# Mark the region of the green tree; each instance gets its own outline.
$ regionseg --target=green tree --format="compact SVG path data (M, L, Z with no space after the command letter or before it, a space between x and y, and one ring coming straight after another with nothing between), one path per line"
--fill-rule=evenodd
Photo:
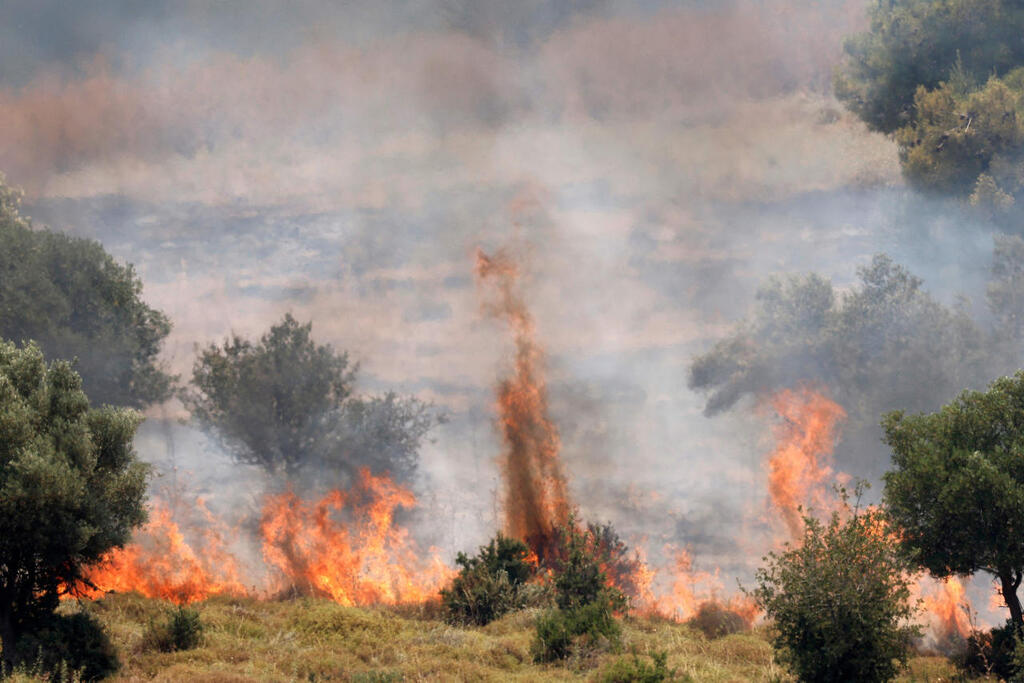
M381 397L354 397L352 393L357 367L350 367L347 354L337 352L329 345L317 345L311 335L312 323L301 324L289 314L254 343L236 336L220 345L213 344L201 351L193 367L192 389L182 394L185 402L198 422L218 435L227 449L238 461L259 466L270 473L294 479L303 472L325 467L350 477L360 466L387 473L401 482L409 479L417 467L419 443L437 420L430 406L414 398L404 398L391 393Z
M910 643L919 630L909 623L915 612L909 603L909 566L884 528L879 512L845 509L846 517L836 511L826 524L804 515L804 534L800 545L765 557L766 565L758 570L753 598L774 624L773 645L781 660L802 681L888 681L896 676L899 666L906 662Z
M174 378L166 374L157 357L171 326L165 314L151 308L141 300L142 284L132 268L118 263L97 242L34 228L19 212L20 194L6 185L0 174L0 306L0 337L20 342L34 339L49 358L76 359L75 370L81 375L85 391L95 403L141 408L169 398Z
M84 568L98 561L107 551L128 542L133 528L145 521L144 501L147 467L136 459L131 443L141 417L128 409L91 410L80 379L67 362L58 360L47 366L40 348L30 344L22 348L0 341L0 634L5 664L15 663L21 637L50 625L60 594L82 584Z
M914 122L916 98L920 87L929 92L944 82L954 84L961 90L970 89L994 75L1001 76L1024 63L1024 43L1019 39L1024 27L1024 8L1015 0L880 0L869 9L869 29L851 37L845 43L845 60L837 71L835 86L837 96L873 130L891 134Z
M883 420L885 440L893 452L893 469L885 475L884 500L903 544L918 565L937 577L973 574L981 570L997 578L1013 623L1020 629L1024 624L1017 590L1024 574L1024 371L994 381L985 392L967 391L935 413L910 415L899 412L888 413Z

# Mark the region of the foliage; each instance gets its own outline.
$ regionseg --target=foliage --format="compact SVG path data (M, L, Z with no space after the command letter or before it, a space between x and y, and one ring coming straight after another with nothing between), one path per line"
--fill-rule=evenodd
M1012 621L1008 621L1005 625L987 631L975 630L968 636L966 649L962 655L956 658L958 666L968 674L974 676L996 676L1001 680L1010 680L1019 669L1019 663L1015 661L1020 640Z
M80 583L86 566L96 562L109 550L128 542L132 529L146 519L143 506L147 467L136 459L131 442L141 418L129 409L92 410L81 388L81 380L65 360L46 365L41 351L32 343L22 348L0 341L0 639L4 643L3 658L9 664L14 658L21 635L49 625L61 592Z
M347 353L337 353L328 345L317 345L311 335L312 323L301 324L289 314L255 343L236 336L219 346L215 344L202 350L193 367L193 389L182 396L198 422L215 432L238 461L259 466L269 472L295 479L303 469L321 471L325 468L351 476L360 466L387 473L400 482L408 480L416 468L420 441L436 420L428 406L413 398L400 398L393 394L372 398L359 398L351 396L357 368L349 366Z
M574 607L550 610L537 619L535 638L530 648L535 662L548 662L564 659L570 655L574 648L596 647L599 643L609 643L613 646L618 646L621 630L613 614L611 601L599 597L594 601Z
M946 308L922 288L922 281L881 253L867 266L858 269L859 284L839 296L829 281L817 274L770 279L758 292L754 312L730 334L691 362L689 387L708 393L705 411L709 416L733 407L744 396L761 394L807 382L822 386L849 412L848 432L870 431L863 443L877 442L877 415L901 407L917 410L934 409L937 399L952 396L965 386L991 376L993 369L1011 365L963 310ZM879 448L871 468L883 469L883 454ZM864 453L858 453L858 463L864 464Z
M507 613L524 607L526 603L525 583L534 575L535 566L528 561L529 550L523 542L499 535L486 546L481 546L477 556L469 557L463 553L458 554L456 564L461 568L450 587L441 591L442 600L448 620L453 623L484 625Z
M200 615L197 610L183 606L178 606L161 622L151 622L143 638L143 646L148 649L152 649L162 652L173 652L194 649L202 643L204 627L200 619Z
M660 683L667 681L689 680L689 676L685 679L678 675L677 669L669 669L667 662L667 651L653 652L651 656L652 663L648 663L634 652L629 658L623 657L618 659L602 672L598 680L602 683Z
M906 563L882 523L879 512L846 510L846 522L837 511L826 524L807 516L801 545L766 557L767 564L757 571L757 587L752 594L777 631L772 642L781 659L801 681L887 681L895 677L899 666L907 662L909 642L919 632L907 623L915 611L908 605L909 581Z
M49 358L76 359L75 369L82 376L84 388L94 403L142 408L170 397L173 378L166 374L157 359L162 344L172 326L165 315L142 302L142 284L132 268L117 263L98 242L67 236L53 231L36 229L18 211L20 195L6 185L0 174L0 282L0 337L18 342L35 340Z
M845 45L846 58L835 79L836 95L874 130L890 134L913 121L915 98L920 88L933 91L944 82L952 83L962 92L994 74L1003 75L1024 62L1024 46L1018 38L1024 29L1024 8L1013 0L888 0L871 4L869 30L848 39Z
M116 650L100 624L87 613L79 612L69 615L55 614L44 625L25 634L18 640L16 660L31 664L33 669L38 673L48 672L48 679L59 681L75 678L85 681L99 680L117 671L120 665Z
M606 571L608 559L625 555L625 547L611 528L592 525L582 528L577 525L575 515L570 515L568 522L556 530L557 549L549 563L557 608L538 619L533 649L535 661L551 661L567 657L574 645L592 646L603 640L617 646L620 629L614 617L615 613L624 611L628 603L626 596L612 582Z
M985 392L967 391L936 413L912 415L896 412L884 416L885 441L893 450L893 470L885 475L885 501L890 515L899 530L902 543L918 565L938 578L984 571L997 578L1014 624L1024 626L1017 592L1024 570L1024 457L1024 371L994 381Z
M713 639L745 631L749 628L746 619L740 614L717 602L711 601L704 601L698 608L697 612L686 623L699 630L709 639Z

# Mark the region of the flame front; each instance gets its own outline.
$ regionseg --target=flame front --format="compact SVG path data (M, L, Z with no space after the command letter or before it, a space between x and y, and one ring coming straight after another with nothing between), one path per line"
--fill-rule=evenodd
M363 468L355 486L349 492L333 491L314 504L307 504L291 491L270 497L264 507L260 526L264 559L281 573L288 587L301 593L323 596L345 605L416 603L434 598L453 573L433 551L427 560L422 560L407 530L395 525L394 516L397 508L413 508L417 501L410 491L398 485L385 475L376 476Z
M828 484L834 474L828 463L836 440L838 424L845 416L843 408L819 393L805 387L800 389L779 391L770 398L770 406L782 420L773 430L777 445L768 462L770 501L781 516L790 538L794 540L800 538L803 528L800 512L800 506L810 506L822 511L831 510L831 505L826 496Z
M543 375L543 352L536 341L533 320L516 288L518 268L507 255L500 253L492 257L477 252L476 274L479 282L493 282L498 292L497 301L487 309L491 314L506 319L513 333L516 348L515 373L500 383L498 390L498 407L502 432L506 447L501 462L505 485L505 533L511 537L523 539L542 560L550 554L556 527L567 523L570 507L565 478L559 457L560 443L557 429L548 416L545 381Z
M94 597L109 591L123 592L136 591L148 597L170 600L181 604L202 600L217 594L246 594L237 561L227 548L222 534L200 501L199 508L207 516L206 523L189 532L198 539L191 544L173 519L170 510L157 502L151 510L149 523L136 532L132 544L113 551L87 572L86 578L95 588L81 587L75 590L77 594Z

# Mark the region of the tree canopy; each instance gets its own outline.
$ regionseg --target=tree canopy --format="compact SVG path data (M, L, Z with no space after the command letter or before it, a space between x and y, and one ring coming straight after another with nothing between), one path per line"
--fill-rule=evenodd
M1024 50L1024 7L1011 0L893 0L876 4L870 11L870 29L849 39L845 46L846 58L835 79L836 95L874 130L893 135L900 146L900 158L906 180L918 189L968 198L993 216L1006 212L1024 188L1021 160L1024 146Z
M184 394L185 402L198 422L218 435L229 452L240 462L256 465L267 471L293 480L304 471L325 470L350 477L361 466L378 473L386 472L399 481L408 481L417 467L420 442L437 419L430 407L419 400L389 393L381 397L357 397L352 395L357 369L349 364L347 352L338 353L330 345L319 345L312 339L312 323L301 324L289 314L255 343L237 336L201 350L193 368L193 389Z
M61 593L81 584L84 568L100 559L109 550L127 543L133 528L145 521L144 501L147 467L136 459L131 443L141 417L131 409L91 409L80 379L65 360L47 365L39 348L32 343L20 349L10 342L0 342L0 635L5 663L15 659L21 636L48 626Z
M5 185L0 174L0 309L0 337L18 342L35 340L48 358L76 359L75 367L92 402L140 408L170 397L173 379L163 369L156 356L172 325L164 314L150 307L141 298L142 284L131 266L120 265L99 243L33 227L19 212L19 193Z
M986 391L967 391L935 413L909 415L892 411L884 417L885 442L892 448L894 468L885 475L885 504L905 546L918 565L937 577L973 574L981 570L997 578L1013 622L1019 627L1024 626L1017 590L1024 574L1024 371L994 381Z

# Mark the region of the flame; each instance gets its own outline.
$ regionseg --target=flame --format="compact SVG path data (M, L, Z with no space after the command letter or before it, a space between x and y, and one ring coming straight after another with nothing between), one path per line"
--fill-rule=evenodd
M492 257L477 251L476 275L480 283L493 282L498 292L497 302L486 309L493 315L504 318L512 329L516 347L514 375L502 381L498 389L498 407L501 428L506 446L501 462L505 485L505 533L515 538L523 539L542 560L551 553L555 528L567 523L570 507L565 477L559 457L560 443L557 429L548 416L545 381L543 375L543 352L535 339L534 323L515 285L518 277L518 267L507 254L499 253Z
M824 485L834 475L828 463L836 439L838 423L846 416L843 408L820 393L806 387L796 390L781 390L770 398L770 406L782 420L773 430L777 445L768 461L770 498L773 506L781 516L790 538L794 540L800 537L803 529L800 508L809 506L824 510L831 508Z
M301 593L323 596L345 605L390 604L422 602L435 597L440 589L454 574L433 551L427 560L422 560L407 530L395 524L394 516L397 508L413 508L417 501L409 490L395 483L386 475L377 476L362 468L353 488L347 492L334 490L314 504L307 504L290 491L269 498L264 507L260 526L264 559L281 573L289 587Z
M94 587L78 586L73 594L96 597L106 592L138 592L148 597L164 599L183 604L205 599L216 594L243 594L247 592L241 580L238 563L228 550L220 531L202 502L198 500L198 506L209 522L190 531L190 536L196 537L197 542L190 544L167 508L158 501L152 506L148 523L137 532L131 544L108 553L104 559L88 571L85 578Z
M970 604L964 584L955 577L939 580L921 577L917 583L915 593L920 596L921 604L926 617L928 630L940 649L950 649L949 644L963 641L968 637L973 629L970 619Z

